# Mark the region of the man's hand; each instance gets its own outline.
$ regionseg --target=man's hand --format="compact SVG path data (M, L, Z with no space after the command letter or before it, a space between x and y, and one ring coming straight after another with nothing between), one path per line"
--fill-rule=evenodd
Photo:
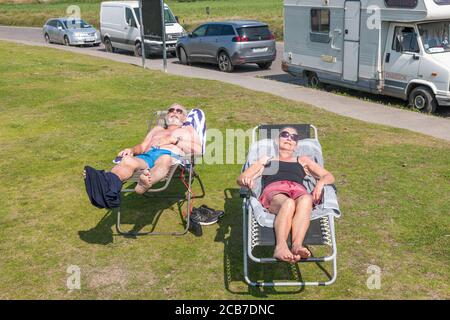
M128 148L127 148L123 150L118 154L119 157L132 156L134 155L133 150L134 149Z

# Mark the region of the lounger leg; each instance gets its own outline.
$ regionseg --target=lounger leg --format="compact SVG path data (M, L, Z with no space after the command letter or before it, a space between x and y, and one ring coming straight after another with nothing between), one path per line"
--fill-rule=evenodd
M322 258L311 258L302 262L331 262L332 266L332 277L327 281L303 282L275 282L277 281L270 282L252 281L248 275L248 256L251 255L251 247L248 242L248 236L250 231L249 227L251 219L246 202L244 200L243 209L243 221L244 265L244 278L246 283L251 286L260 287L273 287L280 286L278 287L299 286L301 287L306 286L327 286L332 284L336 281L337 275L337 250L335 237L334 218L330 217L331 245L332 249L332 253L330 256ZM273 259L267 258L258 259L252 256L252 260L260 260L257 262L269 262Z
M132 236L155 235L167 235L180 236L185 234L188 232L190 223L190 209L192 194L191 190L192 184L193 166L189 166L189 176L187 194L187 211L186 224L185 229L181 232L157 232L153 231L143 232L123 231L121 228L121 207L118 208L117 214L116 227L116 231L120 234L126 236ZM154 225L152 229L154 229Z

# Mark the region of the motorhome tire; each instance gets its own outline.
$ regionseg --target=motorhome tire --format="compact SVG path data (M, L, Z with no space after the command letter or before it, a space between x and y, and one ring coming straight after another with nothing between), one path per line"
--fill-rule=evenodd
M320 82L319 78L316 73L312 72L310 72L307 77L308 85L309 87L316 88L320 87Z
M428 113L432 113L436 111L437 106L437 102L435 97L432 91L428 88L423 86L419 86L411 91L409 98L409 103L412 108L421 112Z

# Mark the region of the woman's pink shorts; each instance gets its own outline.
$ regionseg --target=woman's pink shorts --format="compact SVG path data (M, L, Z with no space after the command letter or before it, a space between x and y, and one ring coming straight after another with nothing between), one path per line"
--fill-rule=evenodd
M284 181L279 181L271 183L265 187L259 199L262 205L267 209L269 209L271 201L275 195L280 194L285 194L290 198L294 200L308 193L308 192L304 186L298 183L286 180L282 180Z

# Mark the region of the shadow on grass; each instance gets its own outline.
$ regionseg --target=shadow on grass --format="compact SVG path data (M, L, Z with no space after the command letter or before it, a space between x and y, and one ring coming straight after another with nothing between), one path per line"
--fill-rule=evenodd
M145 228L151 232L155 229L163 212L171 208L176 204L178 213L180 217L179 222L184 229L185 223L182 217L182 207L185 201L182 199L170 198L164 197L165 192L158 193L156 197L139 195L134 193L121 194L121 224L134 226L130 230L125 230L134 233L140 232ZM97 224L96 226L88 230L78 232L80 239L88 243L106 245L112 243L114 235L119 235L113 232L113 225L115 228L117 217L117 209L112 210L108 210L101 220ZM128 238L136 238L136 236L131 235L127 235ZM173 189L169 187L168 190Z
M278 288L270 287L258 287L248 286L248 291L238 291L234 289L233 282L245 283L243 265L243 224L242 199L240 195L239 189L229 189L224 189L225 205L225 214L219 222L220 227L216 236L215 241L219 241L224 243L224 285L227 291L233 294L240 295L250 295L256 297L266 297L270 294L291 294L303 292L304 287L291 287L291 290L285 288L283 291ZM302 276L298 264L291 265L286 263L264 264L260 264L249 262L249 276L253 279L260 279L264 281L271 281L278 278L286 280L291 279L296 279L293 281L302 281ZM266 252L266 256L271 256L273 248Z

